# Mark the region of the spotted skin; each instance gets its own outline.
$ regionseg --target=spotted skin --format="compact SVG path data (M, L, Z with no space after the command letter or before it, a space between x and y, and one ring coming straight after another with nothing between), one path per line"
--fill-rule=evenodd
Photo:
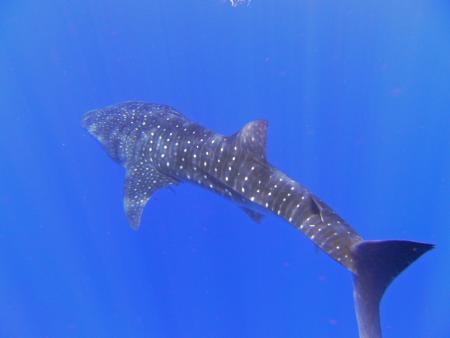
M326 253L353 273L354 285L353 293L360 338L382 338L379 311L379 304L384 292L391 282L408 266L426 252L434 248L431 244L400 240L365 241L348 225L326 205L304 187L268 163L265 152L267 123L263 121L254 121L247 124L237 133L229 137L218 134L188 120L181 114L169 106L136 102L127 102L86 113L81 124L100 142L111 157L126 168L124 196L124 206L128 221L133 228L139 228L143 209L153 193L159 189L185 181L194 183L213 191L238 204L254 221L259 222L263 216L261 211L268 211L291 223Z
M331 257L352 271L353 265L350 253L352 245L361 241L360 236L326 205L301 185L268 163L265 150L267 121L254 121L247 124L237 133L228 137L213 132L189 120L169 106L139 102L127 102L88 112L83 119L83 125L103 146L112 158L123 165L127 171L125 183L124 206L129 223L136 230L139 226L143 209L154 192L161 188L187 181L201 186L236 202L254 221L260 221L262 217L261 211L268 211L284 219L302 232Z

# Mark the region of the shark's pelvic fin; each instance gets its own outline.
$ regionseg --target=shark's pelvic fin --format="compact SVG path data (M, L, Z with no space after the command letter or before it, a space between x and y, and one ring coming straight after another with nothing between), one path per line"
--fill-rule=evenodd
M241 207L241 208L253 221L257 223L261 223L261 222L264 217L264 215L258 212L246 207Z
M162 174L158 170L152 166L143 164L144 165L134 165L127 168L127 170L124 187L124 207L127 219L131 227L135 230L139 229L143 209L153 193L159 189L178 182L174 179Z
M266 159L266 138L268 122L264 120L256 120L248 123L238 132L232 136L232 139L248 149L253 153L256 154L259 159L265 161Z
M359 338L382 338L381 331L379 313L379 303L386 289L396 276L422 255L434 247L430 244L409 241L395 240L387 240L385 241L363 241L354 245L352 249L352 256L355 268L354 279L354 296L355 308L359 329Z

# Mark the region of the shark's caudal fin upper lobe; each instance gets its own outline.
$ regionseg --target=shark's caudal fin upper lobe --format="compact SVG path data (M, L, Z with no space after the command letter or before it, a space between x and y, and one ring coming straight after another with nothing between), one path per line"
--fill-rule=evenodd
M354 296L355 308L359 329L360 338L382 338L381 334L379 312L379 303L386 289L396 276L422 255L434 247L430 244L409 241L395 240L386 240L384 241L363 241L355 245L352 249L352 257L355 265L354 280Z

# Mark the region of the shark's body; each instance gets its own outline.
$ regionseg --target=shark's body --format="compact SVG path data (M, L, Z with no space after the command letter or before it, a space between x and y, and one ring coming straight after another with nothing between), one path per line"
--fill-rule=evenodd
M221 195L239 204L253 220L258 221L262 218L260 210L266 210L280 217L300 230L322 250L353 273L355 284L354 296L361 338L381 338L379 322L378 305L384 291L394 277L414 260L430 249L431 245L406 241L365 241L341 218L303 186L269 164L265 151L267 122L255 121L249 123L237 133L228 137L213 132L189 120L169 106L136 102L127 102L87 113L83 119L83 126L102 143L111 157L126 167L124 206L128 221L133 228L139 228L143 208L155 191L166 186L186 181L194 183Z

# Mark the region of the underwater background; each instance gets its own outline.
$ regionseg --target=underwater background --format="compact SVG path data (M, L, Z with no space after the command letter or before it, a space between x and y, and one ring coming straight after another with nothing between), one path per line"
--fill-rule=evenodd
M350 273L315 248L313 244L290 225L271 215L258 225L234 205L213 194L189 184L159 191L146 206L140 231L133 231L127 224L122 207L124 169L110 160L98 143L79 126L84 112L130 99L173 105L189 118L225 135L232 134L249 121L262 118L269 120L268 161L316 193L366 239L407 239L433 243L437 246L398 277L386 293L380 310L385 338L450 338L450 5L448 1L395 1L257 0L234 7L226 0L57 0L1 0L0 11L0 338L68 337L281 338L357 338Z

